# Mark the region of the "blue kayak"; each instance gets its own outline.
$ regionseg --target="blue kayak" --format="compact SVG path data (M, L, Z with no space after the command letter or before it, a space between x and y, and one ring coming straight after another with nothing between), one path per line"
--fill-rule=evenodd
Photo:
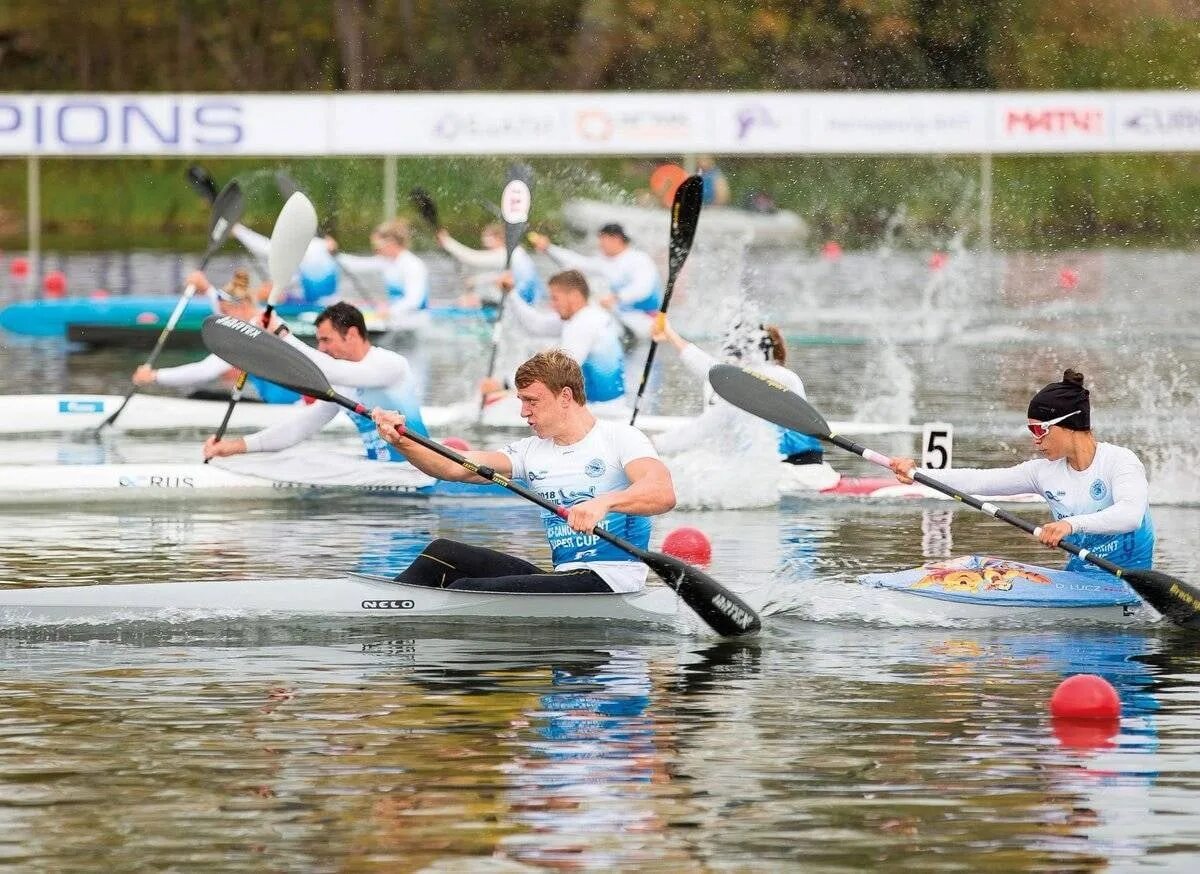
M894 572L862 575L858 579L863 585L904 593L920 598L996 607L1051 607L1082 608L1137 605L1141 603L1137 595L1121 580L1105 573L1080 573L1048 568L989 556L970 555L927 564L917 568Z
M152 296L98 298L82 297L25 301L11 304L0 310L0 329L16 334L46 337L64 337L70 325L133 327L160 329L165 325L178 302L178 297ZM181 319L180 328L196 325L213 312L212 303L206 295L197 295L188 304ZM284 303L277 309L284 319L313 318L323 308L301 303ZM435 319L454 318L481 318L481 310L455 307L432 307L429 312Z

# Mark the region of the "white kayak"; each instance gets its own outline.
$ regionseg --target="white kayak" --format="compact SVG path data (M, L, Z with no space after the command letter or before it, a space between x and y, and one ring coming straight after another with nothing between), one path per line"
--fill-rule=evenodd
M121 405L123 395L44 394L40 395L0 395L0 435L85 432L94 429ZM139 394L134 395L111 429L116 432L211 431L222 421L228 402ZM278 424L296 413L293 404L238 403L228 426L231 433L245 433ZM422 415L428 427L437 431L477 425L478 405L474 400L455 404L422 407ZM518 405L508 400L486 407L481 425L486 428L526 430ZM903 423L831 422L837 433L867 435L894 433L921 433L923 426ZM639 415L638 427L654 434L687 425L692 417ZM630 408L620 405L596 409L598 416L628 421ZM347 416L336 416L326 428L351 432L354 427Z
M66 586L0 589L0 622L3 626L138 621L184 621L279 614L327 617L354 617L403 622L424 620L483 619L490 621L544 619L666 626L684 630L700 630L704 623L666 586L652 585L637 593L587 594L531 594L470 592L408 585L380 576L351 574L335 579L289 579L258 581L199 581L118 585Z
M166 462L133 463L0 465L0 506L35 504L93 503L119 501L192 501L210 499L273 499L335 494L425 499L444 498L471 500L481 498L516 498L508 491L493 485L471 485L437 480L404 463L378 462L331 447L301 446L277 453L257 453L214 460L211 464Z

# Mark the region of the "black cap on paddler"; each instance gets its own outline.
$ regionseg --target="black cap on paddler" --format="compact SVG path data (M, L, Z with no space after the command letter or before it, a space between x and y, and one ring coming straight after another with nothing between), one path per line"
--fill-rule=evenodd
M628 243L630 239L620 224L616 223L608 223L601 227L598 233L601 235L616 236Z
M1084 386L1084 375L1072 369L1067 369L1064 373L1062 381L1048 384L1035 394L1029 403L1027 417L1040 421L1048 421L1075 413L1057 424L1066 429L1081 431L1090 430L1090 393Z

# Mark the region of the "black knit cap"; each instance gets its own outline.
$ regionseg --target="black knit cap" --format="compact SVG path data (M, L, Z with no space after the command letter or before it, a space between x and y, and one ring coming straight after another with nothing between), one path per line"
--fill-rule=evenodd
M1028 418L1040 421L1048 421L1077 412L1057 424L1066 429L1081 431L1090 430L1090 392L1083 386L1084 375L1072 369L1064 371L1063 381L1048 384L1035 394L1029 404L1027 414Z

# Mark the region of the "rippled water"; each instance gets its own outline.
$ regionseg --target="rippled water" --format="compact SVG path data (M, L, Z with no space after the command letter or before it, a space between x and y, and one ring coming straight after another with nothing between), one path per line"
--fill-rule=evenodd
M714 538L713 577L741 591L769 584L781 609L751 643L607 627L224 619L0 629L0 858L24 870L522 870L521 866L629 870L1193 870L1200 843L1196 641L1145 619L1123 627L1031 625L1001 620L933 626L879 609L853 581L860 572L906 568L932 557L982 552L1055 566L1062 560L1018 531L959 507L810 499L747 511L676 511L657 524L655 542L676 525L697 525ZM765 314L786 324L811 399L828 417L953 422L958 466L1024 458L1023 409L1029 393L1070 364L1089 374L1100 436L1136 447L1151 468L1161 570L1190 579L1200 539L1195 439L1196 259L1178 252L1112 252L1009 257L989 266L961 253L935 273L917 256L867 252L830 263L786 253L755 254L736 265ZM25 585L334 577L346 569L394 573L432 536L449 536L546 560L537 513L519 502L491 505L335 500L0 509L0 580ZM123 390L138 353L69 353L61 344L0 338L0 391ZM0 442L0 464L194 458L198 436ZM431 401L461 400L486 364L486 333L471 329L405 348L425 370ZM1120 725L1090 729L1052 722L1045 702L1066 674L1102 673L1123 697ZM663 412L698 409L699 391L666 353ZM692 309L680 308L680 323L705 331L703 291L694 273ZM864 440L884 452L916 450L911 434ZM842 471L867 472L857 458L829 456ZM1058 287L1064 265L1079 272L1077 289Z

